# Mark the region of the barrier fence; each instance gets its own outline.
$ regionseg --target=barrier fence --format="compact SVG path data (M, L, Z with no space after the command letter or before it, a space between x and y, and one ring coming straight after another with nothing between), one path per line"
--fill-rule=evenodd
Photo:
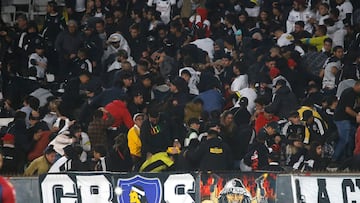
M192 173L71 173L47 174L39 177L25 178L10 178L17 191L17 202L67 203L127 203L131 202L166 203L228 203L232 202L245 203L301 203L332 202L336 203L345 202L355 203L360 201L360 179L358 174L281 174L261 172L247 173L231 173L227 172L221 173L200 173L196 172Z

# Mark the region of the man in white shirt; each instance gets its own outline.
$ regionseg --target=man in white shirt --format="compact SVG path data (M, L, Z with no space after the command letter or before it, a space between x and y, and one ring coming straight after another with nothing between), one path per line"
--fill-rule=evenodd
M196 30L196 34L198 38L198 39L190 43L195 45L204 51L206 51L211 61L213 60L214 56L214 42L212 39L205 36L206 32L204 29L200 28Z
M306 1L304 0L294 0L293 4L293 8L290 12L286 23L287 33L290 33L294 31L295 23L295 22L300 21L304 21L305 24L304 29L310 33L312 33L313 29L311 24L309 21L310 19L315 17L314 13L312 13L310 9L306 8Z
M339 20L341 20L345 23L343 24L351 24L351 17L353 12L353 8L352 3L348 0L336 0L337 5L336 8L339 9L340 13L339 16Z

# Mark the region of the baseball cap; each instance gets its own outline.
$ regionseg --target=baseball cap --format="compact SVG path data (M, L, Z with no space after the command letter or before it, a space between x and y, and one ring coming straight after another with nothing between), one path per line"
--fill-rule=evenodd
M108 42L119 42L121 39L120 35L121 37L121 35L117 33L115 33L109 36L111 37L108 38Z
M1 140L6 141L14 141L15 140L15 136L13 134L7 133L1 138Z

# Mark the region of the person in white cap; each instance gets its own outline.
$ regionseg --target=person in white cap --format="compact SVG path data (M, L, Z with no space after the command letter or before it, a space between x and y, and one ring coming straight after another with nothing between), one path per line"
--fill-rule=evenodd
M144 120L144 116L146 116L142 113L138 113L133 116L134 126L131 128L129 130L127 135L128 139L128 145L133 162L134 165L136 165L140 159L141 157L141 148L142 144L140 138L140 129Z
M127 53L129 57L131 52L131 51L127 41L126 40L121 34L117 33L112 33L114 34L110 35L107 41L108 46L107 47L102 58L102 63L104 64L105 61L110 60L112 61L109 63L113 62L112 58L115 59L115 55L117 54L119 50L125 50Z

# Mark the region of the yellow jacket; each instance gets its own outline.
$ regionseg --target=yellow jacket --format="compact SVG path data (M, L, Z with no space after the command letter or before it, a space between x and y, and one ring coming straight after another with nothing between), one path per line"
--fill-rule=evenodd
M51 165L47 160L44 154L43 156L39 157L32 161L28 167L26 169L24 173L25 176L37 176L41 174L47 173L50 168Z
M140 138L140 128L136 125L133 126L133 127L129 129L127 137L128 137L128 145L130 152L130 154L137 157L141 157L141 148L142 144Z
M305 44L310 45L316 46L317 50L317 51L321 51L323 47L324 41L324 40L329 37L325 35L325 36L318 37L306 38L301 39L301 42Z

